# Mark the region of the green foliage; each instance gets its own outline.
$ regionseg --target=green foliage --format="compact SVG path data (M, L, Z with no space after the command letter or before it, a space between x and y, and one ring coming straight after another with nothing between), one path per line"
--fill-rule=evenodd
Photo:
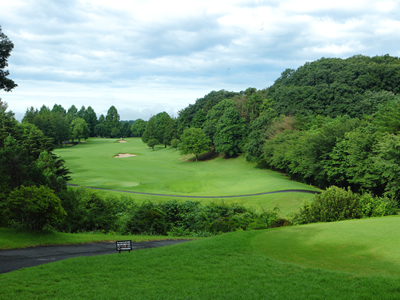
M212 107L212 109L207 113L206 120L203 126L206 135L213 143L214 141L214 135L216 134L217 130L217 125L219 121L219 120L223 115L226 109L231 108L235 108L235 103L231 100L223 100L216 105Z
M18 85L14 83L14 81L8 78L9 72L8 70L4 70L4 68L8 66L8 62L7 61L14 46L14 45L9 39L2 31L1 26L0 27L0 90L3 90L7 92L9 92L10 91Z
M246 135L247 131L245 120L241 118L239 113L235 108L231 107L225 109L223 114L218 121L216 131L214 138L215 150L219 153L224 153L228 157L236 156L241 153L244 145L244 139Z
M121 137L126 138L124 137L129 137L131 136L131 132L129 122L127 121L123 123L121 130Z
M160 209L159 205L149 201L148 202L144 202L131 212L130 217L126 225L127 230L133 234L162 235L166 235L169 224L166 223L165 218L165 213Z
M81 232L104 231L102 232L116 231L118 222L118 214L124 212L126 208L125 203L115 197L104 197L96 193L80 188L82 189L71 189L64 191L60 194L61 203L67 214L66 218L61 223L56 226L57 229L66 232Z
M361 196L359 194L353 193L350 189L346 190L332 185L320 194L315 196L314 202L309 203L305 203L298 214L294 215L293 222L297 224L304 224L318 222L331 222L349 219L355 219L365 217L371 217L393 215L397 213L398 205L395 200L384 197L374 197L370 194L366 193Z
M65 219L66 213L62 206L59 198L54 194L52 190L47 187L41 186L38 188L34 186L27 187L23 186L17 188L8 195L6 203L7 209L6 217L12 222L16 222L24 227L34 229L42 229L45 225L53 226Z
M373 197L373 195L369 193L364 193L360 199L360 203L363 217L380 217L389 215L393 215L397 214L398 207L398 203L394 200L386 197Z
M153 138L153 139L148 140L147 145L147 146L153 150L154 150L154 147L159 144L159 141L158 140Z
M180 144L180 140L178 139L172 139L171 142L171 147L176 148L178 148Z
M83 118L88 126L89 130L89 136L92 137L96 136L95 133L95 127L98 123L97 116L94 110L90 105L85 111L83 115Z
M373 123L377 125L379 131L384 132L398 134L400 130L400 97L398 96L395 98L387 101L380 105L376 113L374 118Z
M100 137L104 137L106 133L106 125L105 127L104 123L101 123L97 124L94 128L94 132L95 136Z
M71 123L71 133L74 138L78 139L79 143L81 138L87 139L89 136L89 129L84 119L80 118L75 118Z
M110 137L112 129L115 128L120 128L120 117L116 108L114 107L116 106L111 106L107 112L107 114L105 118L104 124L106 128L106 136Z
M300 210L299 214L295 216L294 223L302 224L318 222L331 222L349 219L361 218L363 216L360 203L360 197L358 194L354 194L350 189L347 190L339 188L335 186L331 186L320 194L315 196L315 200L311 204L305 203L304 205Z
M379 138L373 148L373 154L372 158L373 162L373 167L377 174L381 174L380 175L385 187L385 194L391 197L395 198L400 202L400 136L392 134L385 134Z
M180 149L181 154L185 155L188 154L195 154L196 160L197 162L198 155L207 151L211 150L210 143L208 139L201 128L189 128L185 129L180 139L181 140Z
M115 127L114 126L111 130L110 135L111 138L114 138L121 137L121 132L119 128Z
M147 122L141 119L137 119L133 124L131 127L132 136L137 137L141 137L143 134L146 128L146 124Z
M267 97L272 99L274 103L274 109L280 114L320 114L334 117L347 114L353 117L360 117L365 113L373 113L376 108L382 101L381 97L375 97L370 94L363 95L367 92L379 92L383 91L399 93L400 79L400 59L386 55L373 57L361 56L354 56L346 59L330 58L322 58L316 61L304 64L296 70L288 69L283 73L267 91Z

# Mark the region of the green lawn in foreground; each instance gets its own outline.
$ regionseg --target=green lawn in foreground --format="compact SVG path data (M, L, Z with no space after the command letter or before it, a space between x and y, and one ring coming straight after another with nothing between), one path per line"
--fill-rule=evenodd
M400 220L397 216L388 218L360 220L282 228L272 230L237 232L166 247L101 256L75 258L0 275L0 289L4 299L18 299L22 298L37 299L49 298L70 299L119 299L123 298L146 299L397 299L400 295L400 283L399 272L364 272L367 265L384 270L391 264L398 266L399 261L397 252L399 237L394 231L385 232L387 239L379 238L379 247L375 239L382 231L392 227ZM335 258L335 264L345 265L350 261L354 261L346 272L326 270L312 267L303 263L301 258L291 254L292 263L284 262L274 255L271 259L269 245L279 242L280 236L290 235L294 229L307 231L315 225L314 234L303 235L299 238L290 237L294 243L280 243L280 251L285 251L286 247L301 247L323 233L329 233L329 239L319 238L318 251L311 249L318 258L329 260L335 251L341 252ZM358 247L354 249L352 239L341 239L356 228L357 233ZM331 240L337 240L337 244L332 244Z
M388 216L390 217L373 218L358 220L352 220L330 223L321 223L281 228L263 232L252 244L255 249L276 260L293 263L305 266L363 274L379 274L400 276L400 216Z
M241 195L289 189L316 190L314 187L293 181L278 172L257 168L255 164L246 162L244 158L226 159L219 157L211 160L198 162L188 162L173 148L156 147L156 151L151 150L138 138L126 139L127 143L115 143L116 139L89 139L88 143L81 144L74 147L55 150L55 153L65 159L67 167L73 172L71 183L80 185L118 190L133 191L162 194L179 195L214 196ZM285 195L271 195L225 199L226 202L241 202L247 205L261 205L270 208L278 201L283 215L297 209L303 201L313 198L312 194L292 193ZM133 195L134 199L143 200L163 200L150 196ZM112 158L119 153L127 153L136 154L137 156L125 158ZM213 200L198 199L203 202L208 202ZM188 200L183 197L182 201Z

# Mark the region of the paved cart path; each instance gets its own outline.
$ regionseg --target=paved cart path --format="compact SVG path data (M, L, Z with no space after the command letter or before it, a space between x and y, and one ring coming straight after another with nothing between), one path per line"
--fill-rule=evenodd
M160 194L130 191L118 190L102 188L85 186L81 186L74 184L67 183L68 186L81 187L90 189L101 190L129 193L146 195L159 196L175 197L190 198L232 198L243 197L256 196L269 194L294 192L303 193L320 194L321 192L320 191L304 190L295 189L285 190L274 191L261 193L249 194L241 195L219 196L200 196L180 195Z
M9 272L20 269L57 261L79 256L89 256L109 254L117 254L115 242L100 242L98 243L67 245L41 246L28 248L5 250L0 250L0 274ZM165 246L185 242L190 240L162 240L158 241L136 242L132 242L132 249L135 250Z

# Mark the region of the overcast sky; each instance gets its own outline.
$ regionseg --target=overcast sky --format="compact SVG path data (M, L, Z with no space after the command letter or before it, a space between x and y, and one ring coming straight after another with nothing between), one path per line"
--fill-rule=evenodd
M168 0L0 0L0 27L15 45L9 61L10 77L19 85L11 93L0 91L0 97L7 102L18 119L22 118L27 108L31 106L39 108L44 104L51 108L56 103L67 109L73 104L79 108L91 106L98 115L105 114L111 105L115 106L123 120L142 118L146 120L152 115L165 111L176 117L178 111L213 90L241 91L249 87L260 89L268 88L286 68L296 69L305 63L324 57L336 57L345 58L358 54L371 56L388 54L400 57L400 8L399 1L338 0L332 1L281 0L277 1Z

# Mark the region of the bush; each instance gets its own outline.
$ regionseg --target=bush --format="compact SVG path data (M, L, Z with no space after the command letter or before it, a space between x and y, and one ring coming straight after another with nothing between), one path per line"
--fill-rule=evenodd
M299 213L294 215L292 222L295 224L304 224L316 222L329 222L366 217L373 217L389 215L393 215L397 213L397 203L395 200L384 197L373 197L371 194L367 193L361 196L351 192L350 188L347 190L333 186L332 186L320 194L315 196L315 200L311 203L306 202L301 209Z
M361 196L360 201L361 209L363 217L379 217L389 215L393 215L397 213L397 201L390 199L386 197L373 197L370 193L366 193Z
M104 231L102 232L116 231L117 229L118 213L124 212L125 208L122 202L115 197L110 196L106 198L99 194L83 188L78 189L71 189L62 193L60 197L62 201L62 205L68 214L64 221L57 226L57 229L67 232L79 232Z
M149 202L144 202L140 205L136 207L128 221L126 226L130 233L135 234L161 235L166 235L169 228L168 227L169 224L166 223L166 213L160 209L160 205L147 201Z
M314 200L311 204L305 203L298 214L294 216L293 222L299 224L303 224L317 222L331 222L349 219L362 218L362 214L360 202L360 196L351 192L350 188L347 190L335 186L331 186L321 193L316 195Z
M48 225L52 226L58 223L64 219L67 214L61 205L60 199L56 196L52 190L47 187L41 186L38 188L34 186L25 187L21 186L19 189L17 188L9 194L6 203L7 208L6 213L6 217L11 221L19 223L22 227L34 229L41 229L45 226Z
M180 143L180 140L178 139L172 139L171 142L171 147L176 148L178 148Z

